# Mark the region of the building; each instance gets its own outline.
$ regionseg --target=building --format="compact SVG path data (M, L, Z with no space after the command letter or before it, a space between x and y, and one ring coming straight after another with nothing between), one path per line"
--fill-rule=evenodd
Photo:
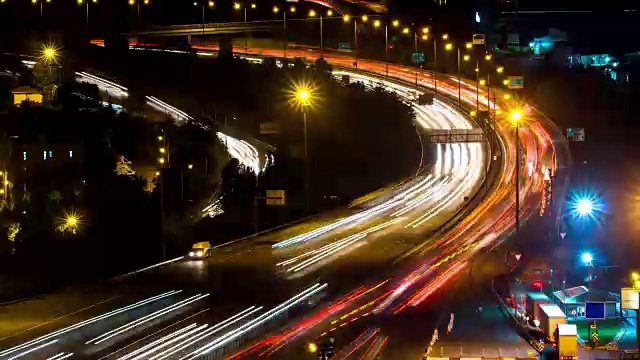
M13 106L19 106L25 101L29 101L33 103L43 103L43 95L36 89L28 87L19 87L13 90L12 89Z

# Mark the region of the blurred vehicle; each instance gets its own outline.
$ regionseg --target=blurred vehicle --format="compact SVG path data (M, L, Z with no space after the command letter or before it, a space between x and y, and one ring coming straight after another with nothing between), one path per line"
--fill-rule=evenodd
M188 257L192 259L200 259L205 258L210 256L212 249L211 244L207 241L203 241L205 242L199 242L194 244L188 254Z

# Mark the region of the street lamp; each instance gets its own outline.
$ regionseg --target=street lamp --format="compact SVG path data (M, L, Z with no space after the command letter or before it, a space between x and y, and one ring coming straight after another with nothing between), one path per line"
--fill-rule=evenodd
M293 91L293 98L290 100L296 108L302 111L303 115L303 125L304 147L305 171L304 183L305 193L305 204L307 212L310 210L310 200L309 171L308 148L308 141L307 108L313 104L314 98L312 87L307 84L295 84Z
M320 32L320 41L321 57L323 54L324 47L323 36L323 16L321 15L319 16ZM317 13L315 12L317 11L311 10L309 12L309 17L312 18L316 17Z
M488 54L485 55L485 60L488 61L490 61L492 59L492 55Z
M128 3L131 7L132 6L136 5L137 9L137 17L139 21L141 13L140 6L141 1L144 6L145 4L145 6L150 4L150 0L129 0Z
M194 7L196 7L199 5L201 5L202 13L202 29L204 34L205 28L205 0L200 0L200 4L196 1L193 2ZM215 5L214 1L209 0L206 5L212 10Z
M449 35L445 33L445 34L442 35L442 40L447 40L449 39Z
M581 261L586 265L590 266L594 263L593 262L594 259L592 254L588 252L584 252L581 256Z
M42 18L43 14L43 4L44 2L49 3L51 3L51 0L31 0L31 3L34 5L40 5L40 15ZM2 1L3 3L5 2L3 1Z
M471 49L473 46L473 44L469 42L468 41L465 45L466 49Z
M400 21L398 20L393 20L392 22L392 26L395 27L399 27L400 25Z
M499 66L496 68L496 72L499 74L503 73L504 72L504 68L503 66Z
M363 22L367 22L369 17L367 15L363 15L361 18Z
M516 166L515 170L516 174L515 183L516 195L515 210L515 214L516 234L520 233L519 232L520 226L519 206L520 208L520 191L519 187L520 177L520 166L519 133L519 128L522 121L522 113L518 110L513 110L510 115L510 119L512 123L515 127L515 137L516 159Z
M81 5L85 5L86 7L86 20L87 30L88 32L89 24L89 3L97 4L98 2L98 0L90 0L92 1L86 0L77 0L78 5L83 6Z

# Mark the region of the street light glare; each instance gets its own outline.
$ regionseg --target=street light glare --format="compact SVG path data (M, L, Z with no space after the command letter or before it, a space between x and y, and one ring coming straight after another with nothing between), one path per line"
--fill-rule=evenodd
M369 21L368 20L368 16L367 15L363 15L362 17L362 21L365 22Z
M422 40L426 40L425 41L429 39L427 38L429 38L427 34L423 34L422 36Z
M493 57L489 54L487 54L486 56L485 54L485 59L486 61L490 61L492 58Z
M316 12L314 10L310 10L309 13L309 17L314 17L316 16Z
M496 70L497 72L498 73L503 73L504 69L504 67L503 66L499 66L499 68L498 66Z
M348 15L344 15L343 17L343 21L345 22L349 22L350 20L350 16Z
M375 20L373 23L374 27L378 28L379 26L380 28L381 24L380 20Z
M333 12L330 8L327 12L327 16L333 16Z
M50 64L54 64L58 62L58 49L56 45L52 43L50 44L46 44L42 45L42 52L40 58L41 61L48 65Z
M277 13L279 12L279 8L277 6L273 6L273 13Z
M473 44L469 42L468 41L465 45L465 46L467 49L471 49L473 46Z
M403 34L409 34L410 30L408 27L405 27L402 31Z
M290 8L290 12L293 13L297 12L296 11L296 7L295 6L291 6Z
M235 2L234 5L234 9L236 10L240 10L241 8L241 4L237 2Z
M470 55L466 54L463 56L463 60L465 61L469 61L471 57Z
M442 37L443 40L448 40L449 36L448 34L443 34Z
M318 349L316 344L314 343L309 343L307 347L308 351L313 353L317 352Z
M581 255L581 259L583 263L590 265L593 261L594 260L592 254L588 252L586 252Z
M510 117L512 122L517 125L521 121L522 117L522 115L521 111L516 110L511 112Z
M400 23L400 21L398 20L393 20L392 25L394 27L399 27Z
M582 216L586 216L592 214L594 205L591 199L579 199L576 205L576 211L578 215Z
M453 49L453 44L449 43L448 42L445 46L445 50L450 51Z

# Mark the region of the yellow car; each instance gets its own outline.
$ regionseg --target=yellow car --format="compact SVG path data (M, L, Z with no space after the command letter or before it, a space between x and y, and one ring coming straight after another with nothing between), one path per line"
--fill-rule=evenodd
M194 259L200 259L205 258L210 256L212 248L209 242L205 241L206 242L199 242L193 245L191 249L188 254L188 257Z

